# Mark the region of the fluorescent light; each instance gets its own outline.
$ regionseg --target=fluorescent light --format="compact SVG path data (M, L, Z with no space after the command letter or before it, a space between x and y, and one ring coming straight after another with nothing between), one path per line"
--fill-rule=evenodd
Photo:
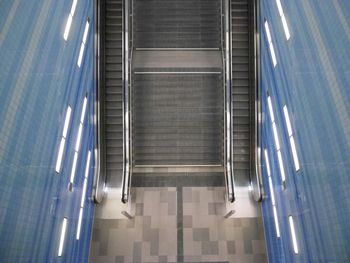
M74 16L77 4L77 0L73 0L71 10L69 14L65 29L63 37L65 41L67 41L70 30L72 24L73 16Z
M271 35L268 23L269 22L265 21L264 26L265 26L265 30L268 41L270 51L272 59L273 65L275 68L277 64L276 54L275 56L275 54L274 47L272 41Z
M71 13L72 16L74 16L77 4L77 0L73 0L73 1L70 13Z
M275 200L274 191L272 182L272 178L270 177L268 177L270 192L272 205L274 206L276 205Z
M295 169L297 172L300 168L299 160L298 157L295 144L294 137L292 136L291 135L290 140L291 147L293 159L295 167Z
M86 23L84 31L83 38L81 44L78 60L77 64L79 68L80 68L84 52L86 40L87 38L89 27L89 18L88 21Z
M290 34L287 22L285 17L284 14L281 16L282 22L282 23L284 30L287 41L288 40L290 39Z
M293 218L291 215L287 218L289 218L289 223L292 239L293 246L294 252L295 254L299 254L298 244L297 241L295 229Z
M76 170L77 161L78 157L78 153L76 152L74 152L74 156L72 168L71 172L70 183L73 184L74 182L74 181Z
M60 173L61 166L63 155L64 150L65 146L65 138L63 137L62 136L61 140L58 153L58 157L57 158L55 171L58 173Z
M283 11L282 6L280 0L276 0L276 2L280 16L282 16L283 15Z
M66 114L64 126L63 133L63 137L65 137L66 138L69 126L71 114L71 110L72 111L70 106L68 106Z
M81 64L84 51L85 47L84 43L82 43L81 46L80 50L77 64L80 69Z
M81 200L80 212L79 215L77 232L76 239L79 240L80 236L82 219L83 211L85 200L86 191L87 187L89 171L91 156L91 151L89 151L88 154L86 165L84 182L83 187L82 195Z
M285 119L288 132L288 135L291 136L292 136L292 132L291 123L288 111L286 104L283 108Z
M279 239L280 236L280 232L278 218L276 206L273 206L273 210L274 220L275 224L276 234Z
M271 174L270 166L269 162L268 153L266 149L264 150L265 160L265 161L267 169L268 176L272 175Z
M89 151L88 154L86 166L85 173L85 177L87 180L89 173L90 163L91 155L91 151Z
M82 41L85 45L87 37L89 28L89 21L87 21L85 27L83 37L83 39Z
M63 37L65 41L67 41L71 26L73 17L71 16L73 15L69 14L65 29Z
M85 178L84 181L82 195L81 201L81 205L82 209L84 207L85 199L87 184L87 178Z
M67 218L63 218L62 226L61 231L60 239L59 244L58 255L59 257L62 256L64 244L66 232L67 224Z
M284 29L285 35L287 40L289 40L290 36L290 34L286 19L284 13L280 0L276 0L277 8L278 6L278 11L282 21L282 24Z
M90 165L91 155L91 151L89 151L88 154L86 164L85 172L85 176L84 181L82 194L81 201L81 206L83 209L85 200L87 186L88 180L89 171Z
M81 123L80 122L79 127L78 134L76 143L75 147L75 151L78 152L79 150L80 144L82 133L82 129L83 127Z
M82 220L83 212L83 208L80 208L79 216L78 221L77 232L76 236L76 240L79 240L80 236L81 228Z
M279 164L281 176L282 182L285 182L285 175L284 166L281 153L279 150L277 152Z
M275 54L274 47L271 41L269 48L270 46L270 51L273 63L273 66L276 67L277 63L276 55Z
M267 21L265 21L264 27L265 25L265 30L268 40L269 45L272 41L271 34L270 33L269 26Z
M83 123L84 123L84 119L86 110L87 102L87 97L85 96L84 98L82 111L81 114L80 122Z
M297 154L295 142L293 134L292 129L291 123L288 111L286 104L283 108L286 124L290 141L291 148L292 152L293 159L296 171L297 171L301 168L300 167L298 156Z
M276 146L276 149L279 150L280 148L279 140L278 136L277 129L275 122L273 122L272 125L274 137Z
M273 110L271 99L271 98L269 95L267 98L269 111L271 120L273 123L275 120Z

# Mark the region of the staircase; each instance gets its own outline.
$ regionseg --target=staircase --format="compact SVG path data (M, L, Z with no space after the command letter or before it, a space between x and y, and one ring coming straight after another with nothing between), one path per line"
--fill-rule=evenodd
M135 17L134 24L134 46L137 48L216 48L220 47L220 10L221 4L220 0L134 0Z
M135 74L133 89L133 139L134 153L133 160L135 165L165 166L178 165L222 165L223 111L222 78L221 74Z
M132 64L132 122L133 166L223 166L223 117L224 111L221 49L221 1L215 0L134 0L134 20L133 24L134 44L134 54Z
M250 102L249 67L249 31L248 0L231 0L232 38L232 80L233 134L233 166L236 185L241 183L246 183L250 172L250 144L251 146L250 137L250 108L251 100Z

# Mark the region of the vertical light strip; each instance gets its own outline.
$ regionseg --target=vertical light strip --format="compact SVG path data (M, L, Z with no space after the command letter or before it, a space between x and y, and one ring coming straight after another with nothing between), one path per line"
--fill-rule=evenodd
M67 108L64 125L63 129L62 134L61 140L59 148L58 155L55 168L56 173L60 173L63 156L65 147L66 138L68 133L70 122L71 114L72 110L70 106L67 107Z
M294 252L295 254L299 254L298 243L297 241L295 229L293 217L291 215L287 218L289 218L289 223L291 234L293 246Z
M78 157L78 153L76 152L75 151L74 156L73 163L71 172L70 183L73 184L76 170L77 161Z
M283 110L286 124L289 138L290 143L291 147L293 160L296 172L300 170L300 165L298 156L295 143L293 132L288 110L286 105L284 105Z
M79 240L80 236L81 228L82 220L83 212L83 208L80 208L79 216L78 221L77 232L76 236L76 240Z
M292 135L290 138L290 141L291 147L293 159L295 167L295 170L298 171L300 170L300 165L299 160L296 149L294 138Z
M276 54L275 53L274 47L271 41L270 47L270 51L272 59L272 61L275 68L277 64Z
M83 123L84 123L84 119L86 110L87 102L87 97L85 96L84 98L82 111L81 114L80 122Z
M61 140L58 153L57 162L56 160L56 165L55 169L56 173L60 173L61 166L63 157L63 154L65 146L65 138L62 137Z
M289 137L290 136L292 136L292 130L291 123L288 110L286 105L285 104L283 108L286 124Z
M76 236L76 240L79 240L80 236L82 220L84 206L88 180L90 166L91 156L91 151L88 152L88 153L85 170L84 182L83 187L81 199L80 212L78 222L77 232Z
M78 0L73 0L73 1L70 13L73 15L71 16L74 16L77 4Z
M80 144L82 135L82 131L83 127L82 123L79 123L79 126L77 138L75 146L75 151L78 152L79 152Z
M284 13L280 0L276 0L276 3L278 8L279 14L281 18L282 23L284 30L286 38L288 41L290 38L290 33L286 19Z
M266 20L265 19L264 28L265 26L265 31L268 41L271 57L273 64L274 67L276 67L277 63L277 61L274 48L269 27L268 21Z
M71 173L70 180L69 190L72 191L73 191L73 186L76 172L76 168L78 157L79 152L82 138L83 131L83 127L86 113L87 105L87 94L84 98L82 108L77 136L77 137L74 150L74 156Z
M269 111L271 120L273 122L275 121L274 114L272 106L271 98L269 95L267 98Z
M274 137L276 148L278 150L280 150L280 146L277 130L276 123L274 122L273 121L272 125Z
M87 180L88 179L84 178L84 182L83 187L81 201L81 207L84 207L85 198L87 185Z
M88 19L85 26L83 37L81 44L80 50L77 63L77 64L80 69L82 61L84 53L86 41L88 35L89 27L89 23L90 19L88 17Z
M71 9L69 14L68 17L64 32L63 37L65 41L67 41L69 34L72 23L76 8L77 4L77 0L73 0Z
M269 161L267 150L265 148L264 152L266 165L267 167L268 176L271 176L271 173Z
M275 200L274 191L273 187L272 178L270 177L268 177L270 191L271 197L271 202L274 207L276 205Z
M63 218L63 220L61 229L60 242L59 240L58 256L61 257L63 253L63 251L64 245L66 232L67 224L67 218Z
M280 170L280 173L283 184L284 183L286 178L285 177L285 173L283 161L281 151L278 133L273 108L272 101L270 95L268 95L267 98L268 105L270 116L271 121L272 125L272 129L277 153Z
M282 181L283 182L285 182L285 174L283 161L281 151L279 150L277 150L278 161L279 163L280 170Z
M80 69L81 65L81 64L85 48L85 46L82 42L78 58L77 64Z
M86 23L84 31L82 43L83 42L85 45L87 37L89 29L89 18Z
M265 30L267 37L269 45L272 41L271 35L268 22L266 20L264 26L265 26Z
M275 225L276 231L276 235L279 239L280 235L280 232L278 219L276 203L275 199L273 186L271 174L269 160L267 149L264 150L265 161L267 169L268 175L269 186L271 198L271 202L273 211Z
M62 136L65 138L66 138L68 131L71 115L72 110L70 106L68 106L65 119L64 127Z
M276 235L279 239L280 237L280 230L279 226L278 217L276 206L273 206L273 212L275 225L276 231Z

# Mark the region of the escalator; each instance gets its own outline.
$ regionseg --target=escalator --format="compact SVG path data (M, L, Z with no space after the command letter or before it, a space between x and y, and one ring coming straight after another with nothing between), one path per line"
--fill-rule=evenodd
M114 187L119 188L122 186L123 176L123 0L106 0L100 2L98 13L99 20L97 32L99 32L99 40L98 44L99 62L96 68L98 69L98 96L99 110L98 119L99 123L98 132L98 146L99 144L98 158L100 166L98 181L95 188L95 201L101 202L103 195L103 189L107 183L108 187Z
M236 0L231 2L231 43L232 56L231 60L232 82L232 113L233 135L232 139L233 155L233 170L235 178L235 182L236 186L245 184L250 175L250 167L251 125L250 118L251 114L250 110L251 106L251 87L249 79L249 67L250 59L249 54L250 50L249 45L249 9L248 0Z
M178 167L219 167L225 174L229 201L234 202L234 188L251 183L257 190L257 200L261 199L256 150L257 136L256 123L255 58L254 21L255 17L253 1L245 0L222 1L196 0L136 0L130 1L106 0L99 3L99 90L99 152L100 178L96 188L96 193L104 185L123 188L123 202L127 202L132 170L137 168Z

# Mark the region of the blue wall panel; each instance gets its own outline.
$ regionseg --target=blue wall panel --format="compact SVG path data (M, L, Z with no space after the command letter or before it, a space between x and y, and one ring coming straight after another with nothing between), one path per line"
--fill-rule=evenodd
M80 240L75 240L85 171L85 165L88 151L94 149L93 116L94 87L93 64L93 0L78 1L68 40L64 42L63 33L72 4L71 0L54 1L50 0L6 1L0 1L0 135L0 262L87 262L90 242L94 207L90 199L92 185L94 161L90 163L88 184ZM88 94L88 104L73 191L69 192L68 187L83 100L86 93ZM68 104L72 107L72 115L64 152L61 172L56 175L55 166ZM79 69L77 62L86 21L89 16L91 21L82 64ZM57 256L59 239L63 217L69 220L62 258Z
M272 211L271 197L268 185L265 159L262 158L264 187L268 197L263 203L264 224L270 262L350 262L350 175L350 95L349 91L350 73L350 2L343 0L321 1L281 1L291 34L291 38L287 42L275 0L260 0L261 14L260 28L261 34L261 59L262 67L261 78L263 117L262 132L262 148L268 150L272 171L271 175L273 181L281 233L281 237L277 239ZM271 96L286 174L286 190L282 189L280 171L267 103L267 91ZM284 104L288 107L301 168L297 173L295 170L283 110ZM264 26L264 19L268 20L277 59L277 67L273 67ZM299 255L294 255L288 221L289 214L294 217L299 248Z

